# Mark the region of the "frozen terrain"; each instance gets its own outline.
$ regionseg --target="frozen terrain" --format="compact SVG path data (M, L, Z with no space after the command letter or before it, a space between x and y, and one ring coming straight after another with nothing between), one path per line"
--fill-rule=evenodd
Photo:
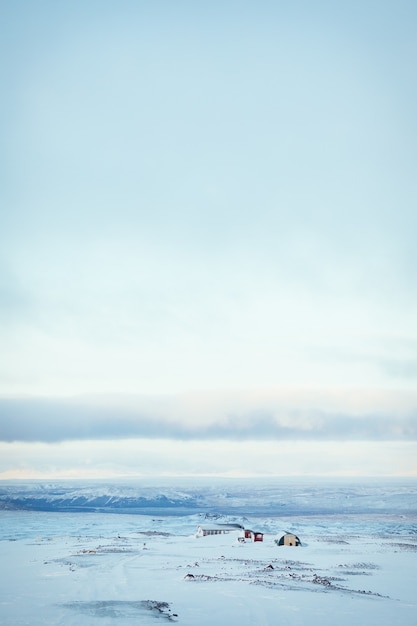
M219 625L319 625L386 624L417 625L417 595L414 588L417 569L417 481L355 482L222 480L194 481L141 483L16 483L0 484L0 623L10 625L60 624L69 626L153 624L171 622L192 626ZM197 527L232 522L264 533L264 542L239 541L240 530L217 536L196 537ZM296 533L302 541L302 547L277 546L275 540L287 531Z

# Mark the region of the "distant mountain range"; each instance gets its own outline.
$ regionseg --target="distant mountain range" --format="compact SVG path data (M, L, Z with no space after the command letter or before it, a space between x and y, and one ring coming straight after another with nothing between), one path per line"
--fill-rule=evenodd
M173 479L158 483L154 481L98 481L94 482L72 481L51 482L31 481L25 482L17 481L0 483L0 510L130 513L168 515L188 515L197 513L276 516L338 514L417 514L417 481L411 480L328 481L305 479L236 479L199 479Z

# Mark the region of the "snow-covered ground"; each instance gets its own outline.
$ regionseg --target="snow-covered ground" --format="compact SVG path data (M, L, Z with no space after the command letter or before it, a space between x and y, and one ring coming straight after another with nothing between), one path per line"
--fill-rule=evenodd
M26 510L11 508L12 493L22 492L22 486L2 485L8 492L5 509L0 511L0 623L9 626L54 624L85 626L95 624L117 626L170 622L192 626L219 625L304 625L337 626L396 624L403 626L417 626L417 599L415 579L417 571L417 516L416 483L411 481L388 486L385 498L383 483L321 486L321 505L324 512L312 514L309 507L319 496L319 487L300 483L287 492L283 485L261 484L257 493L241 484L220 482L209 491L196 483L174 487L177 496L192 497L196 509L200 493L202 510L187 514L165 514L156 515ZM264 542L238 541L240 531L205 537L196 537L197 525L210 526L226 522L240 523L247 528L264 533ZM276 546L275 540L285 531L295 532L303 542L301 547ZM153 500L162 494L168 499L174 498L174 488L155 487L147 495ZM258 497L262 515L245 515L245 489L251 512ZM282 508L297 508L295 515L277 515ZM111 485L107 491L125 495L124 487ZM31 498L40 485L24 488ZM54 493L56 485L43 486L40 491ZM91 497L98 496L97 488L89 486ZM217 501L221 510L218 514L213 509ZM346 500L354 503L347 511ZM101 496L107 490L101 486Z

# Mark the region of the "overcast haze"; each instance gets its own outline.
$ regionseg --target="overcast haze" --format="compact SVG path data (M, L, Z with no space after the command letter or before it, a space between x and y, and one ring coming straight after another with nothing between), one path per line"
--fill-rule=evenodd
M275 2L100 1L3 1L0 7L1 94L0 105L0 477L153 473L288 474L417 474L417 115L417 5L414 0Z

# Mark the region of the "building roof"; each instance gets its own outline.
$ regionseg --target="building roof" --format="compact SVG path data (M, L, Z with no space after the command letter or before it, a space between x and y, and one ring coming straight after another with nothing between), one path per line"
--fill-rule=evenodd
M234 530L244 530L244 526L239 524L235 524L231 523L232 524L215 524L207 525L199 524L199 527L203 529Z

